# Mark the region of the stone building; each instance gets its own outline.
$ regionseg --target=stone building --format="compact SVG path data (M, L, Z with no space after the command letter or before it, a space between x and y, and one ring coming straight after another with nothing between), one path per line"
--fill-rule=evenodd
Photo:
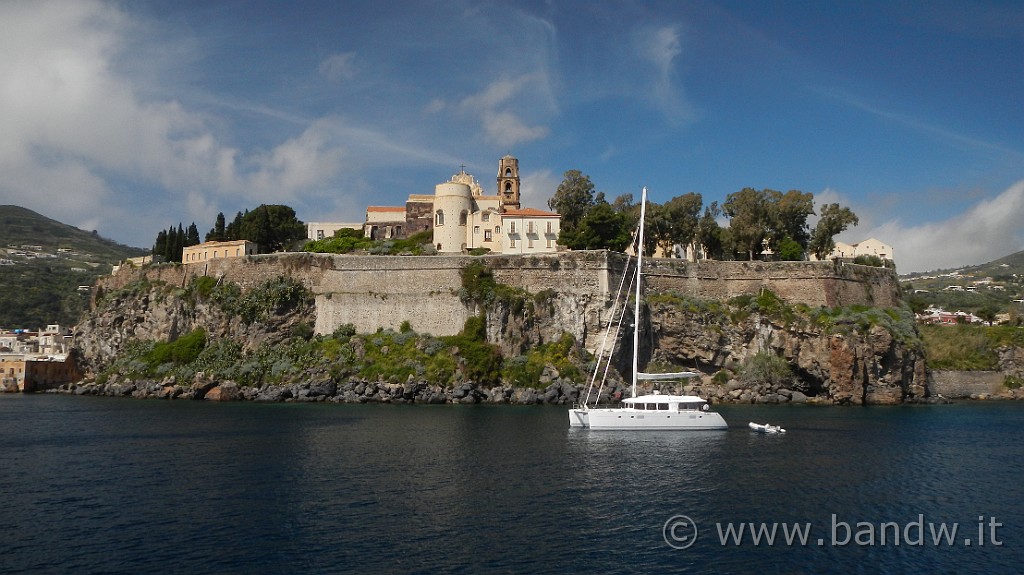
M851 259L861 256L873 255L878 257L883 260L894 261L893 248L887 244L875 238L869 238L853 244L837 241L836 240L834 250L825 258L828 259L838 258L843 259ZM811 254L809 260L814 261L817 259Z
M432 229L433 244L439 253L458 253L471 249L485 248L495 253L516 253L521 254L555 252L560 226L560 214L531 208L521 209L519 165L515 157L507 155L499 160L497 176L497 193L489 196L476 178L462 169L448 181L435 186L434 194L411 194L404 207L372 206L367 209L365 236L375 239L385 239L406 237Z
M364 223L337 223L311 222L307 224L307 239L311 241L321 240L335 236L335 232L341 229L351 229L363 231L364 227Z
M30 392L51 389L63 384L74 382L81 378L81 374L73 358L67 354L56 356L36 356L21 354L10 354L0 353L0 392Z
M187 264L204 262L212 259L241 257L249 255L256 255L258 251L257 244L248 240L222 241L221 242L211 241L183 248L182 263Z

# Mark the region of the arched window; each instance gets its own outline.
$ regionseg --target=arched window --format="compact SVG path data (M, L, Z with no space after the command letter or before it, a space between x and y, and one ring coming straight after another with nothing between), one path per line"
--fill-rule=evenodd
M443 226L444 224L444 214L443 210L437 210L436 213L435 226Z
M459 222L459 226L463 226L467 225L467 211L463 209L460 213Z
M436 247L437 250L440 251L442 250L442 244L440 243L438 243Z
M505 173L505 177L511 177L512 175L512 171L510 167L506 167Z

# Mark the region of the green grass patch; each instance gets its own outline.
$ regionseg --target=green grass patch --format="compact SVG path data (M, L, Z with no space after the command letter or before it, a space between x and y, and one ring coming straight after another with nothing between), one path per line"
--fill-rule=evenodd
M960 325L952 326L927 325L919 327L924 344L928 368L933 369L970 371L998 370L998 356L995 349L1005 346L1024 347L1024 330L1010 326L998 326Z

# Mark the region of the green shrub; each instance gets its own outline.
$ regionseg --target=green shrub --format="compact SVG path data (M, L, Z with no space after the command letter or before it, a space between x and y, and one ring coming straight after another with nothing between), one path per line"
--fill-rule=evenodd
M721 369L714 374L711 380L713 384L721 386L727 384L731 376L729 372L725 369Z
M540 378L546 366L553 366L559 373L560 377L577 380L582 376L576 364L580 360L575 339L571 334L563 333L557 342L553 342L532 347L527 354L507 360L503 363L501 375L502 382L507 385L534 387L540 387Z
M356 334L356 329L354 325L350 323L340 325L332 334L332 337L336 339L347 339Z
M313 325L309 322L305 321L301 321L294 324L290 332L291 337L305 340L309 340L314 336L315 332Z
M190 292L200 299L208 299L219 281L215 278L210 276L197 276L192 278L189 287Z
M171 363L176 364L185 364L194 361L206 345L206 334L204 330L198 329L171 342L159 342L154 345L145 358L151 370L163 364Z
M854 258L853 262L854 264L870 266L875 267L885 267L883 260L879 256L873 255L859 255Z
M464 380L487 384L499 383L502 357L497 347L486 342L486 325L485 318L472 316L466 320L463 331L458 335L439 338L450 347L457 348L458 372L462 374Z
M266 281L246 292L238 294L232 290L229 297L225 297L221 300L228 311L241 317L244 322L249 324L264 320L272 314L285 313L312 300L312 294L301 282L291 277L280 276L274 279Z
M747 359L740 370L739 379L745 386L764 385L774 387L783 387L791 382L793 376L791 367L785 359L769 352L762 351Z
M483 261L473 261L464 266L460 271L461 281L460 299L465 303L485 304L491 301L497 285L492 273Z

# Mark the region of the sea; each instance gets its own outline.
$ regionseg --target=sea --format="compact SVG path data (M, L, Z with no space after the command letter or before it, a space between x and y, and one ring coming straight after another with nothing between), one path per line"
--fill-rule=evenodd
M731 428L715 432L600 432L569 428L565 407L217 403L9 394L0 396L0 573L138 574L509 573L1019 573L1024 565L1024 403L985 402L893 407L719 406ZM788 432L773 435L751 432L748 421L781 424Z

